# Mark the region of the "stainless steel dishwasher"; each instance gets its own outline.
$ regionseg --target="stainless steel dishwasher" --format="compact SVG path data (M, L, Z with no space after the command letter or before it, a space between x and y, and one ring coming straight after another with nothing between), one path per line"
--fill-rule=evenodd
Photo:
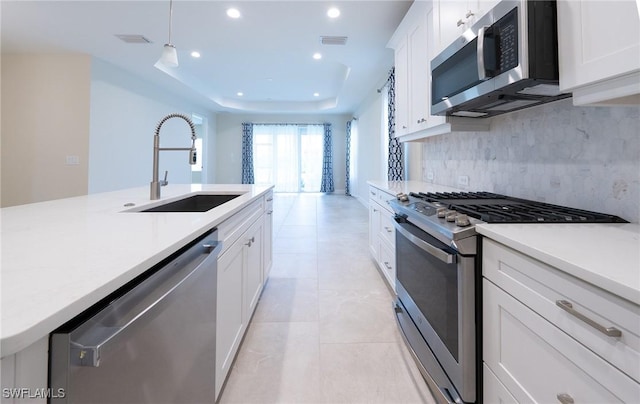
M215 403L215 361L217 256L221 247L215 228L183 248L150 270L150 275L144 275L80 316L51 334L50 341L49 385L53 390L65 392L50 399L50 403Z

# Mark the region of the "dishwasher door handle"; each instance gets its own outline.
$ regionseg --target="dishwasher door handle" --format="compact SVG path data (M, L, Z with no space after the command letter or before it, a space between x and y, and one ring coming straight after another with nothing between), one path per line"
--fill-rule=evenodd
M100 366L101 354L118 336L123 335L136 328L136 325L179 298L177 289L189 279L208 267L213 259L213 265L222 246L220 241L202 240L182 254L191 254L186 262L180 262L181 255L173 260L112 303L89 320L90 326L83 330L81 336L76 340L70 338L70 360L73 365L79 366L96 367ZM101 324L100 319L108 323L117 315L128 319L123 324L113 325ZM145 302L158 286L162 286L163 290L159 296L152 297L152 302ZM174 275L182 269L189 272L178 277ZM139 306L144 303L144 307L140 310ZM164 270L169 271L166 275Z

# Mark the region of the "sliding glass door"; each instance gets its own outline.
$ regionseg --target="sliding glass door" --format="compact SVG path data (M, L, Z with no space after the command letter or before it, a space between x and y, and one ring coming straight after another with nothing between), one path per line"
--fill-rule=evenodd
M267 124L253 124L253 148L255 184L262 185L275 184L274 192L320 192L322 170L323 138L323 125Z

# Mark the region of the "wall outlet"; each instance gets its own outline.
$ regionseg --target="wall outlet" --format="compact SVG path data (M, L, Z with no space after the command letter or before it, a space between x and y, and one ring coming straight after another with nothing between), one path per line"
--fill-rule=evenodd
M65 163L66 161L66 165L78 165L80 164L79 160L79 156L71 155L70 156L66 156Z
M428 171L427 174L427 180L429 181L433 181L434 179L434 172L430 171Z
M468 187L469 185L469 176L463 175L459 176L458 177L458 185L464 187Z

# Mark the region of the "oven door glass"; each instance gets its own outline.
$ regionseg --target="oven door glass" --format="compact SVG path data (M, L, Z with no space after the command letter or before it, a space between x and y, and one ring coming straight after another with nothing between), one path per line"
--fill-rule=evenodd
M398 223L399 229L396 233L397 278L427 321L437 334L456 361L459 361L459 340L458 273L455 261L456 251L410 223ZM454 261L449 264L445 261ZM425 250L426 246L430 251Z

